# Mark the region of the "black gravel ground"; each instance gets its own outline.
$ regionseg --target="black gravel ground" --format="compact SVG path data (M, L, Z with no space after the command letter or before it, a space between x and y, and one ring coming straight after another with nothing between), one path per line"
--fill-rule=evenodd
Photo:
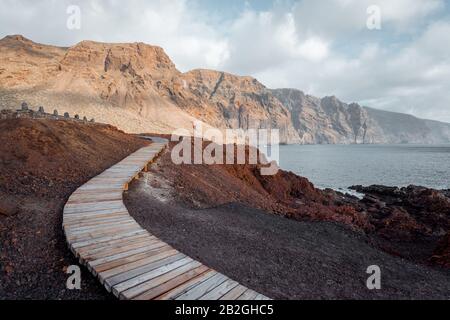
M234 203L214 208L196 210L187 208L175 201L161 202L146 186L146 179L151 176L147 175L132 185L129 192L125 193L125 203L131 215L144 227L160 238L184 253L219 271L249 287L275 299L450 299L450 272L431 268L391 256L371 246L365 236L333 223L314 223L293 221ZM366 271L369 265L378 265L381 269L381 290L369 290L366 286L366 281L369 276Z
M85 268L81 268L81 290L70 290L66 288L66 282L69 275L65 273L67 266L79 264L68 248L65 239L62 229L62 209L66 200L65 198L51 198L47 199L28 197L29 205L23 203L21 211L17 215L0 219L0 272L0 299L15 300L31 299L36 300L50 299L55 300L94 300L112 298L94 277Z

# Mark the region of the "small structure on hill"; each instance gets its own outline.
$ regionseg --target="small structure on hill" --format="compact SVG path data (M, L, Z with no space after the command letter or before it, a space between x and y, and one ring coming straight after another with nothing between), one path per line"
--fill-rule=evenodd
M17 118L40 119L65 120L76 121L82 122L86 124L95 122L94 117L90 120L85 116L81 117L79 114L75 114L74 118L71 118L69 112L64 112L63 116L60 116L58 110L54 108L53 113L46 113L43 106L38 106L37 111L30 108L27 102L23 101L21 104L19 109L15 110L4 109L0 109L0 119L13 119Z
M33 117L33 111L31 110L29 110L28 104L25 102L24 101L21 105L21 108L16 111L15 116L16 118Z
M8 119L13 117L13 112L12 110L4 109L2 110L0 110L0 119Z

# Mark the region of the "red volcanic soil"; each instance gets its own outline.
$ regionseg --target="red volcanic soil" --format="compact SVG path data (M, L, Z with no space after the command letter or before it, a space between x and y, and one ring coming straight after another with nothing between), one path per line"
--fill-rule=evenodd
M168 153L163 156L159 170L167 180L172 181L178 197L188 205L200 208L215 206L232 202L241 202L256 208L280 215L298 220L306 219L317 221L330 221L343 223L354 229L371 229L364 215L356 211L354 207L340 201L338 196L316 189L312 183L306 178L298 176L290 172L280 170L274 175L261 175L261 165L174 165L171 160L171 155ZM245 153L248 160L248 147ZM205 141L203 147L210 143ZM172 142L171 147L176 144Z
M415 263L425 261L448 268L448 238L442 237L442 232L449 229L448 195L418 188L391 190L381 186L359 190L367 194L363 200L328 191L317 190L307 179L282 170L273 176L261 176L259 165L174 165L168 151L161 158L151 174L132 187L125 200L130 211L142 225L183 252L272 297L285 298L449 298L448 273ZM148 143L107 125L45 120L16 119L0 120L0 299L103 299L109 296L87 271L82 272L82 291L71 291L64 288L67 277L65 267L78 263L66 246L62 230L62 209L69 195L86 181ZM372 293L364 286L367 266L376 262L389 271L387 291ZM146 182L157 188L162 181L169 182L173 199L164 204L147 193ZM394 256L407 257L412 263Z
M0 299L100 299L108 297L96 280L92 278L86 270L82 270L82 290L68 291L65 286L67 276L64 271L67 266L78 263L67 248L62 230L62 209L68 197L77 187L148 143L108 125L94 124L85 124L67 121L19 119L0 120Z
M168 152L162 159L159 169L160 174L167 180L172 182L178 199L190 208L206 208L236 202L299 221L317 221L341 223L354 231L370 235L370 243L393 255L402 257L413 261L427 264L432 263L442 266L449 265L448 255L441 255L435 252L439 243L445 243L444 235L450 228L450 201L449 192L435 190L414 186L403 188L377 186L365 187L357 186L353 188L366 195L362 200L330 190L319 190L305 178L280 169L276 175L261 175L260 165L174 165L171 160L171 156ZM433 256L441 256L440 260L430 258ZM203 142L204 149L210 142Z
M447 235L442 238L437 247L432 258L431 257L431 262L441 265L445 267L450 268L450 231Z
M261 176L259 165L207 165L173 164L170 151L164 153L155 165L125 193L124 201L131 215L153 234L191 257L245 285L272 298L287 299L450 299L450 273L443 269L417 263L416 257L408 257L410 261L398 257L415 250L428 260L433 251L437 237L423 243L420 236L413 234L424 226L426 222L412 216L403 223L400 216L395 214L394 206L385 210L383 217L374 216L369 210L376 211L374 206L362 203L356 198L317 189L306 179L281 170L275 176ZM383 271L383 290L369 291L366 286L367 266L377 264ZM437 220L438 214L432 213L437 217L428 217L426 224L436 221L439 225L446 226ZM388 236L394 234L397 229L400 239ZM405 212L410 209L405 205Z

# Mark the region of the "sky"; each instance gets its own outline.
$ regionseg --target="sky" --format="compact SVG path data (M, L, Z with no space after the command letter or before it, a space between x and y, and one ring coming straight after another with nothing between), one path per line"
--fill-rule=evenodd
M409 113L419 117L450 122L450 1L440 0L264 0L127 0L0 0L0 37L19 33L36 42L70 47L83 39L108 42L143 42L163 47L180 71L186 71L197 68L208 68L254 77L270 88L291 87L319 97L334 95L346 102L356 102L366 106L392 111ZM67 21L73 17L73 12L66 12L71 5L76 5L80 10L79 28L67 28Z

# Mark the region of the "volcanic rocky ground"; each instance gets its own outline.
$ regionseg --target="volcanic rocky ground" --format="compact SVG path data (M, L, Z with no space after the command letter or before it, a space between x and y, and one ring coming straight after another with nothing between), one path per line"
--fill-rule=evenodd
M260 292L277 299L411 299L450 299L450 273L448 269L448 240L445 236L449 220L449 204L448 193L416 187L405 189L390 189L380 186L369 188L356 187L360 192L372 191L362 200L328 190L324 192L315 188L307 179L282 171L274 176L260 176L260 166L244 165L174 165L170 159L171 155L168 151L147 174L126 193L125 202L130 212L140 224L162 239L190 256ZM367 267L374 264L381 266L383 277L383 288L379 291L371 291L366 288ZM391 196L390 204L382 195Z
M124 196L130 212L142 226L183 252L240 282L271 297L284 299L343 298L435 298L450 299L449 244L447 232L449 228L449 205L448 192L412 187L405 189L387 189L381 186L355 187L367 196L362 200L327 190L318 190L305 178L283 171L274 176L260 176L259 165L174 165L167 151L148 174L135 183ZM83 269L82 291L65 290L65 267L76 262L66 245L61 226L63 205L69 196L78 186L147 143L107 125L46 120L11 119L0 121L0 295L2 299L42 298L61 299L103 299L109 297L92 276ZM377 263L382 269L382 291L370 291L365 287L366 267Z
M84 124L68 121L17 119L0 120L0 299L104 299L109 297L102 287L86 270L82 269L82 290L67 290L65 268L70 265L78 263L67 247L62 229L62 209L70 194L87 181L146 144L144 141L124 133L109 125L93 124Z

